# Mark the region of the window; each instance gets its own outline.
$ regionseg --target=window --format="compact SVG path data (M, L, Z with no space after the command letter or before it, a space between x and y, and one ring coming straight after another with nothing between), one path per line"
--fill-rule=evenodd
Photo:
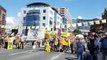
M49 13L53 15L53 11L49 11L51 12Z
M24 9L24 14L26 14L26 11Z
M43 24L44 28L46 26L44 22Z
M43 20L47 19L45 18L47 17L43 16Z
M51 27L51 32L53 30Z
M4 14L3 13L2 20L5 20L6 15Z
M44 8L43 13L46 13L46 10Z
M52 22L52 21L49 21L50 25L54 24Z

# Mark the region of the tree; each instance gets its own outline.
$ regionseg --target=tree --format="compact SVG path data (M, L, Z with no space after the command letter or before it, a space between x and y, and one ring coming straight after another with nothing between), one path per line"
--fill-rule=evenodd
M83 33L78 29L75 29L73 32L75 35Z

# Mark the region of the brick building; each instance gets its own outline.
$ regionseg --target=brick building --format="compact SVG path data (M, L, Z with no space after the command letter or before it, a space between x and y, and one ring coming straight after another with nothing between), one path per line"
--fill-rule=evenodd
M0 4L0 25L3 25L7 24L6 23L6 11ZM5 32L5 29L3 28L1 28L1 26L0 27L0 34L1 34Z

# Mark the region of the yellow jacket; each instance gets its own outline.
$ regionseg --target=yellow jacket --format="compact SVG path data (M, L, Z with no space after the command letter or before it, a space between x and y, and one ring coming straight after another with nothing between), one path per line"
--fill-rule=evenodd
M68 40L62 40L62 45L64 45L68 46L68 42L69 44Z
M58 40L57 37L54 44L57 45L58 45Z

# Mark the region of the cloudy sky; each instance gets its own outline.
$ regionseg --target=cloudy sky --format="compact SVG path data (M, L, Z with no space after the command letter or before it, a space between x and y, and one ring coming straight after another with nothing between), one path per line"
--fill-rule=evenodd
M21 22L20 19L10 16L11 17L6 17L6 25L13 26L21 26Z

